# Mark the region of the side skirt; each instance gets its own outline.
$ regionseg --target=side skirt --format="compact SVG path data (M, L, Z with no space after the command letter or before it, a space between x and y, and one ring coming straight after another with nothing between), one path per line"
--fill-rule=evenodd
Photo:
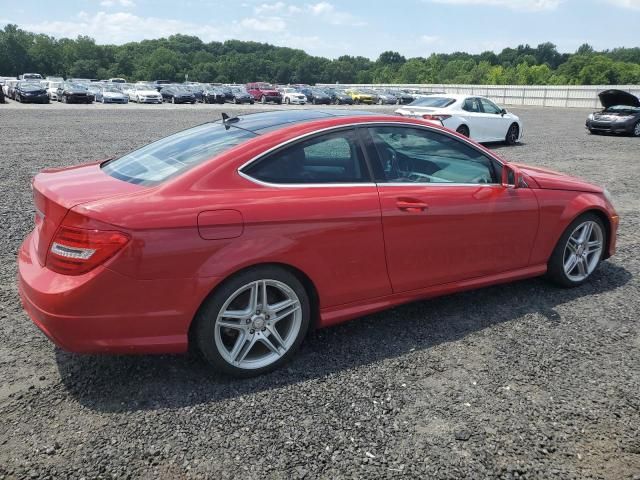
M337 324L358 317L387 309L403 304L459 292L544 275L547 270L547 264L542 264L492 275L439 285L433 286L427 288L398 293L382 297L321 309L319 327L322 328Z

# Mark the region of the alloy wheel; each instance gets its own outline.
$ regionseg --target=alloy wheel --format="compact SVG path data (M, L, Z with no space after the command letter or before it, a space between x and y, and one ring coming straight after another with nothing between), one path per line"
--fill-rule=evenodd
M302 308L300 300L294 290L285 283L271 279L262 279L246 284L234 292L224 303L216 319L214 334L215 346L221 357L230 365L241 369L250 370L266 367L278 361L295 343L302 325Z
M640 121L635 125L634 130L634 136L639 137L640 137Z
M566 244L563 257L563 266L565 274L572 282L580 282L587 278L594 271L598 264L602 255L604 240L604 236L601 226L596 222L592 220L588 220L578 225L573 231L569 237Z

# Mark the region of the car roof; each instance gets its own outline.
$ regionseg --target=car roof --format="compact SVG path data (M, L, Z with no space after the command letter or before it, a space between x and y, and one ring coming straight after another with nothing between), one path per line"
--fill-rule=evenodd
M322 110L288 110L290 109L241 115L233 118L231 125L258 134L276 130L297 124L316 120L327 119L333 117L358 116L363 116L380 115L373 112L348 109Z

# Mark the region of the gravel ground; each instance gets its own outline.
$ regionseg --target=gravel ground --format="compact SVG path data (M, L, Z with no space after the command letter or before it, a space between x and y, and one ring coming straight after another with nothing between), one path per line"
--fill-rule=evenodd
M526 124L526 139L520 147L495 147L507 159L550 167L606 185L615 197L622 220L617 256L605 262L589 283L574 290L561 290L537 279L415 303L313 333L289 367L260 378L241 381L225 379L209 372L199 360L186 356L132 357L75 356L58 350L32 325L20 307L15 284L17 248L33 224L29 179L46 166L64 166L118 154L178 130L218 117L221 111L240 113L247 107L186 106L18 105L0 105L0 339L0 479L9 478L324 478L441 478L640 479L640 331L639 327L640 139L588 135L583 128L586 110L514 108Z

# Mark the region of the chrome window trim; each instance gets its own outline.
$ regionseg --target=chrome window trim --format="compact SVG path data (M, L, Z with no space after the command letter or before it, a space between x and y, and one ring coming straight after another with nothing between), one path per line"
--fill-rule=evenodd
M275 188L322 188L369 186L383 186L387 185L394 186L422 185L427 186L491 186L502 185L499 183L485 184L467 183L446 183L426 182L388 183L384 182L380 183L373 182L351 183L274 183L262 181L242 172L243 169L279 149L318 134L349 128L373 126L406 126L416 128L421 128L433 132L440 133L454 139L466 144L470 147L482 154L486 156L486 152L478 150L477 146L466 139L455 136L445 131L425 125L409 122L370 121L368 122L361 122L332 126L306 133L280 143L257 155L239 166L236 171L243 178L257 185ZM503 166L506 164L503 161L492 154L489 156Z

